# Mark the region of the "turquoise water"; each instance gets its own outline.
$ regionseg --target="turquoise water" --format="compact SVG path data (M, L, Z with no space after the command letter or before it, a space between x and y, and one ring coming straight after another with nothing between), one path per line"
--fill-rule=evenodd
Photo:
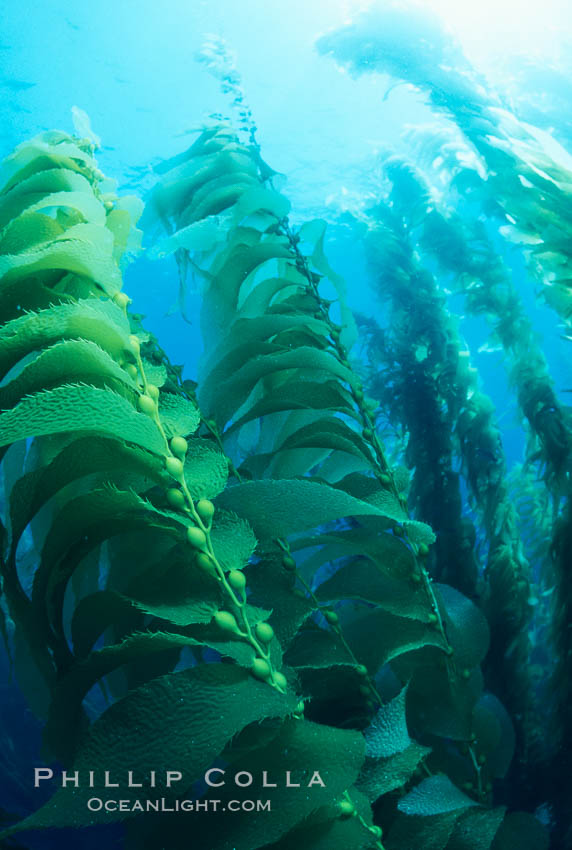
M423 461L421 448L441 447L445 426L448 473L458 477L458 518L474 524L476 569L484 582L491 532L473 478L460 444L462 410L449 383L462 382L461 366L448 371L446 354L437 355L437 303L454 323L457 349L470 355L474 392L489 396L495 424L475 450L477 472L505 477L507 501L514 506L518 545L530 564L528 666L534 673L533 751L520 750L518 763L494 787L495 803L530 812L552 831L555 850L572 846L566 809L572 810L572 744L553 681L555 666L564 692L572 671L551 631L555 615L549 604L566 582L552 570L549 549L558 515L565 522L572 477L570 395L572 388L568 307L554 309L544 290L557 277L570 289L572 186L572 12L555 0L542 11L483 4L482 13L437 2L433 6L316 0L276 3L253 0L181 0L160 5L122 0L97 3L41 2L32 9L10 0L4 5L0 45L0 159L25 140L52 128L75 134L72 107L85 112L102 144L96 155L99 169L118 182L118 194L133 194L148 202L159 178L161 162L182 153L213 118L236 123L241 108L233 108L226 85L232 72L250 112L249 127L262 158L277 172L272 185L291 201L290 224L295 230L311 218L328 222L324 246L330 266L345 279L345 298L357 321L352 361L367 394L378 401L375 424L393 463L409 467L414 483L410 498L416 518L442 530L443 549L436 555L435 577L470 595L446 542L454 533L423 488L423 463L439 465L439 457ZM143 247L125 268L124 289L168 356L193 382L209 349L199 326L205 280L191 276L181 302L178 271L173 256L158 256L159 229L147 212L143 217ZM41 762L41 726L12 676L4 654L2 685L1 807L9 818L30 814L44 799L30 784L30 769ZM472 285L499 261L505 283L517 293L523 320L517 331L552 395L527 408L522 371L528 358L506 330L508 304L474 303ZM113 825L81 833L33 834L8 840L6 847L59 848L124 847L122 829ZM542 437L542 416L556 410L565 424L563 459L554 484ZM433 212L458 226L468 252L462 259L452 251L454 227L439 240L426 224ZM430 416L422 395L428 374L439 389L443 422ZM532 262L530 232L536 240L561 246L558 258ZM490 141L498 138L523 160L494 161ZM396 269L401 261L420 286L401 291ZM503 188L532 162L520 184L531 196ZM213 43L223 52L226 70L218 74L212 58ZM423 274L431 278L430 310L421 298ZM547 168L548 184L534 187L528 178ZM493 660L486 684L504 684ZM557 228L546 223L542 210L562 216ZM550 180L558 181L558 198L551 207ZM398 181L410 167L415 188ZM522 466L526 458L532 475L525 488ZM415 320L426 309L427 334ZM401 253L390 253L391 240L402 241ZM420 367L435 355L434 371ZM345 324L334 304L330 317ZM93 714L104 707L94 696ZM338 298L331 282L326 297ZM534 443L531 422L539 429Z

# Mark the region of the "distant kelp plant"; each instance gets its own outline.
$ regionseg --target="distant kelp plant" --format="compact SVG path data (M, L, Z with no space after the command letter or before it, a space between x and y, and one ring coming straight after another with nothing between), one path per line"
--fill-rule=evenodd
M375 206L354 213L356 238L364 240L375 298L390 304L390 312L383 329L373 319L361 320L368 366L367 386L377 392L393 426L404 431L407 441L403 460L413 471L410 502L418 518L430 522L438 537L429 563L432 574L468 594L485 612L491 631L491 649L484 664L485 685L501 699L513 717L517 733L517 757L505 783L512 799L519 799L531 765L529 739L536 734L530 713L534 695L528 671L531 649L528 632L531 615L531 573L519 538L514 507L508 493L504 451L493 402L483 391L477 370L471 364L470 351L460 335L458 317L448 310L446 295L431 272L421 264L412 239L415 228L404 224L392 183L391 188ZM417 207L405 172L401 185L407 184L408 211L417 224ZM468 491L475 515L471 518L461 494L461 482ZM394 157L386 164L390 174L399 166Z
M515 270L505 263L502 256L519 254L546 303L558 313L566 338L570 338L571 305L570 260L572 161L569 154L551 135L522 121L506 107L504 92L495 95L441 30L435 17L428 27L413 7L379 4L343 28L325 36L318 43L319 52L328 54L356 74L367 72L389 73L397 82L406 81L424 93L439 123L410 132L404 140L434 193L419 192L419 178L396 173L395 199L411 228L420 250L438 264L448 286L466 294L466 308L493 321L493 344L502 346L530 434L527 463L537 464L549 492L551 517L548 535L552 537L552 609L548 628L557 662L549 692L543 690L549 708L555 705L556 723L548 723L536 733L544 739L545 762L541 784L554 813L554 840L567 847L572 841L572 824L570 818L570 773L560 767L570 761L572 734L570 707L572 589L566 553L571 534L571 409L559 400L521 292L515 282ZM547 566L543 558L537 569Z
M355 336L340 277L330 268L323 250L325 222L315 220L295 229L289 224L287 199L273 189L272 170L261 161L258 147L245 144L225 124L206 129L190 149L161 167L161 177L146 214L163 222L168 234L154 249L155 257L175 253L179 266L197 279L202 295L201 326L206 350L199 369L198 399L219 447L232 459L232 483L219 498L220 505L239 510L254 528L259 541L259 560L245 570L253 601L274 609L271 618L305 705L305 715L322 728L343 727L360 730L366 738L366 759L356 783L373 804L374 824L383 830L385 848L547 847L545 832L536 819L493 807L493 781L506 773L512 757L511 724L504 708L492 694L485 693L479 667L488 649L488 627L477 607L453 587L432 582L425 565L433 537L428 526L410 519L406 504L407 478L389 466L373 420L377 403L366 397L350 351ZM247 845L286 847L306 841L306 846L334 847L326 824L319 834L314 814L279 843ZM175 837L177 820L161 823L156 835ZM207 828L211 845L223 822L213 817ZM346 503L344 522L333 505ZM363 507L350 510L347 501L358 499Z

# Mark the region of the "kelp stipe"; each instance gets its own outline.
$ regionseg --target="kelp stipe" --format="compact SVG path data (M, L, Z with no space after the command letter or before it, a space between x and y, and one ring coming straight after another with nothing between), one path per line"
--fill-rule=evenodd
M383 703L365 734L367 758L358 783L374 803L377 821L389 830L386 848L452 847L463 839L468 847L487 846L508 847L515 834L523 845L545 846L542 828L530 816L504 816L504 809L474 810L475 799L490 803L490 780L507 768L510 754L488 735L494 727L507 729L508 718L490 694L479 700L483 683L477 666L487 650L486 624L475 607L450 587L431 585L423 563L427 555L427 530L406 518L402 486L389 468L373 425L372 410L347 356L348 326L332 320L332 301L322 293L323 276L328 277L342 296L341 281L330 268L323 253L324 222L312 223L294 232L287 221L288 201L264 186L264 174L255 174L258 151L250 152L225 126L209 128L163 177L153 202L169 224L168 248L188 250L188 265L204 284L202 325L206 340L215 344L204 358L199 398L213 420L212 426L244 481L227 489L222 503L240 506L261 539L265 571L253 567L248 579L285 612L303 604L307 611L289 631L286 659L299 674L304 697L311 697L306 713L318 722L363 728L380 695ZM326 525L341 504L353 519L350 525ZM415 770L423 759L430 776L418 785ZM389 740L382 732L390 716L399 721L400 735L392 721ZM410 792L395 806L392 792L401 787ZM291 832L291 841L300 840L311 822ZM294 588L284 580L284 571L297 577ZM275 553L287 544L296 558ZM359 674L374 682L358 689ZM309 537L300 533L321 526Z

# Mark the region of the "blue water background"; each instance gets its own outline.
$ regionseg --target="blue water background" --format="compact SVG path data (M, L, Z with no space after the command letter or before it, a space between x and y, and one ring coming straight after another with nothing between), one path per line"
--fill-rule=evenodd
M0 42L0 156L6 156L16 144L46 129L57 128L72 132L71 106L84 108L104 146L97 156L101 170L118 180L121 191L143 195L153 184L153 165L179 152L193 140L192 131L212 113L229 113L218 82L193 57L209 32L224 36L236 54L244 89L256 121L264 159L287 177L283 190L292 202L294 224L316 216L333 221L327 245L330 263L347 278L349 304L360 312L376 315L380 309L372 297L363 252L346 227L337 222L339 196L360 198L371 189L377 153L388 148L400 149L403 129L432 118L422 96L402 85L383 98L392 81L383 75L367 75L354 80L314 50L315 39L328 29L342 24L350 4L295 0L287 3L256 0L181 0L159 3L111 0L94 3L53 0L26 4L12 0L3 3ZM178 314L166 316L177 295L177 273L172 259L152 263L142 255L128 268L125 285L135 310L147 315L146 326L155 333L174 363L185 363L185 376L193 378L202 345L198 324L199 294L190 297L190 312L197 320L187 325ZM2 686L2 807L22 815L40 803L40 795L31 788L31 768L40 762L38 724L10 680L7 671L0 671ZM461 323L486 389L495 401L509 463L521 461L524 441L500 353L477 353L491 332L483 320L470 319ZM570 344L562 341L557 317L536 298L536 286L529 278L517 249L505 253L544 346L558 391L567 402L572 384ZM48 835L27 839L30 848L61 848L61 839ZM89 850L92 839L83 834L81 846ZM111 848L116 839L113 831L106 840ZM93 838L94 848L102 835Z

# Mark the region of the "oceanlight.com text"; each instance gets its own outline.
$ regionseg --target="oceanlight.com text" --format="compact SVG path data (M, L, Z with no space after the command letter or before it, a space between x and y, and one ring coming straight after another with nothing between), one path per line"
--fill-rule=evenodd
M142 812L181 812L185 813L216 812L271 812L271 800L237 800L223 801L214 799L202 800L169 800L165 798L145 800L132 800L104 799L94 796L87 801L87 808L92 812L107 812L111 814L117 812L127 813Z

